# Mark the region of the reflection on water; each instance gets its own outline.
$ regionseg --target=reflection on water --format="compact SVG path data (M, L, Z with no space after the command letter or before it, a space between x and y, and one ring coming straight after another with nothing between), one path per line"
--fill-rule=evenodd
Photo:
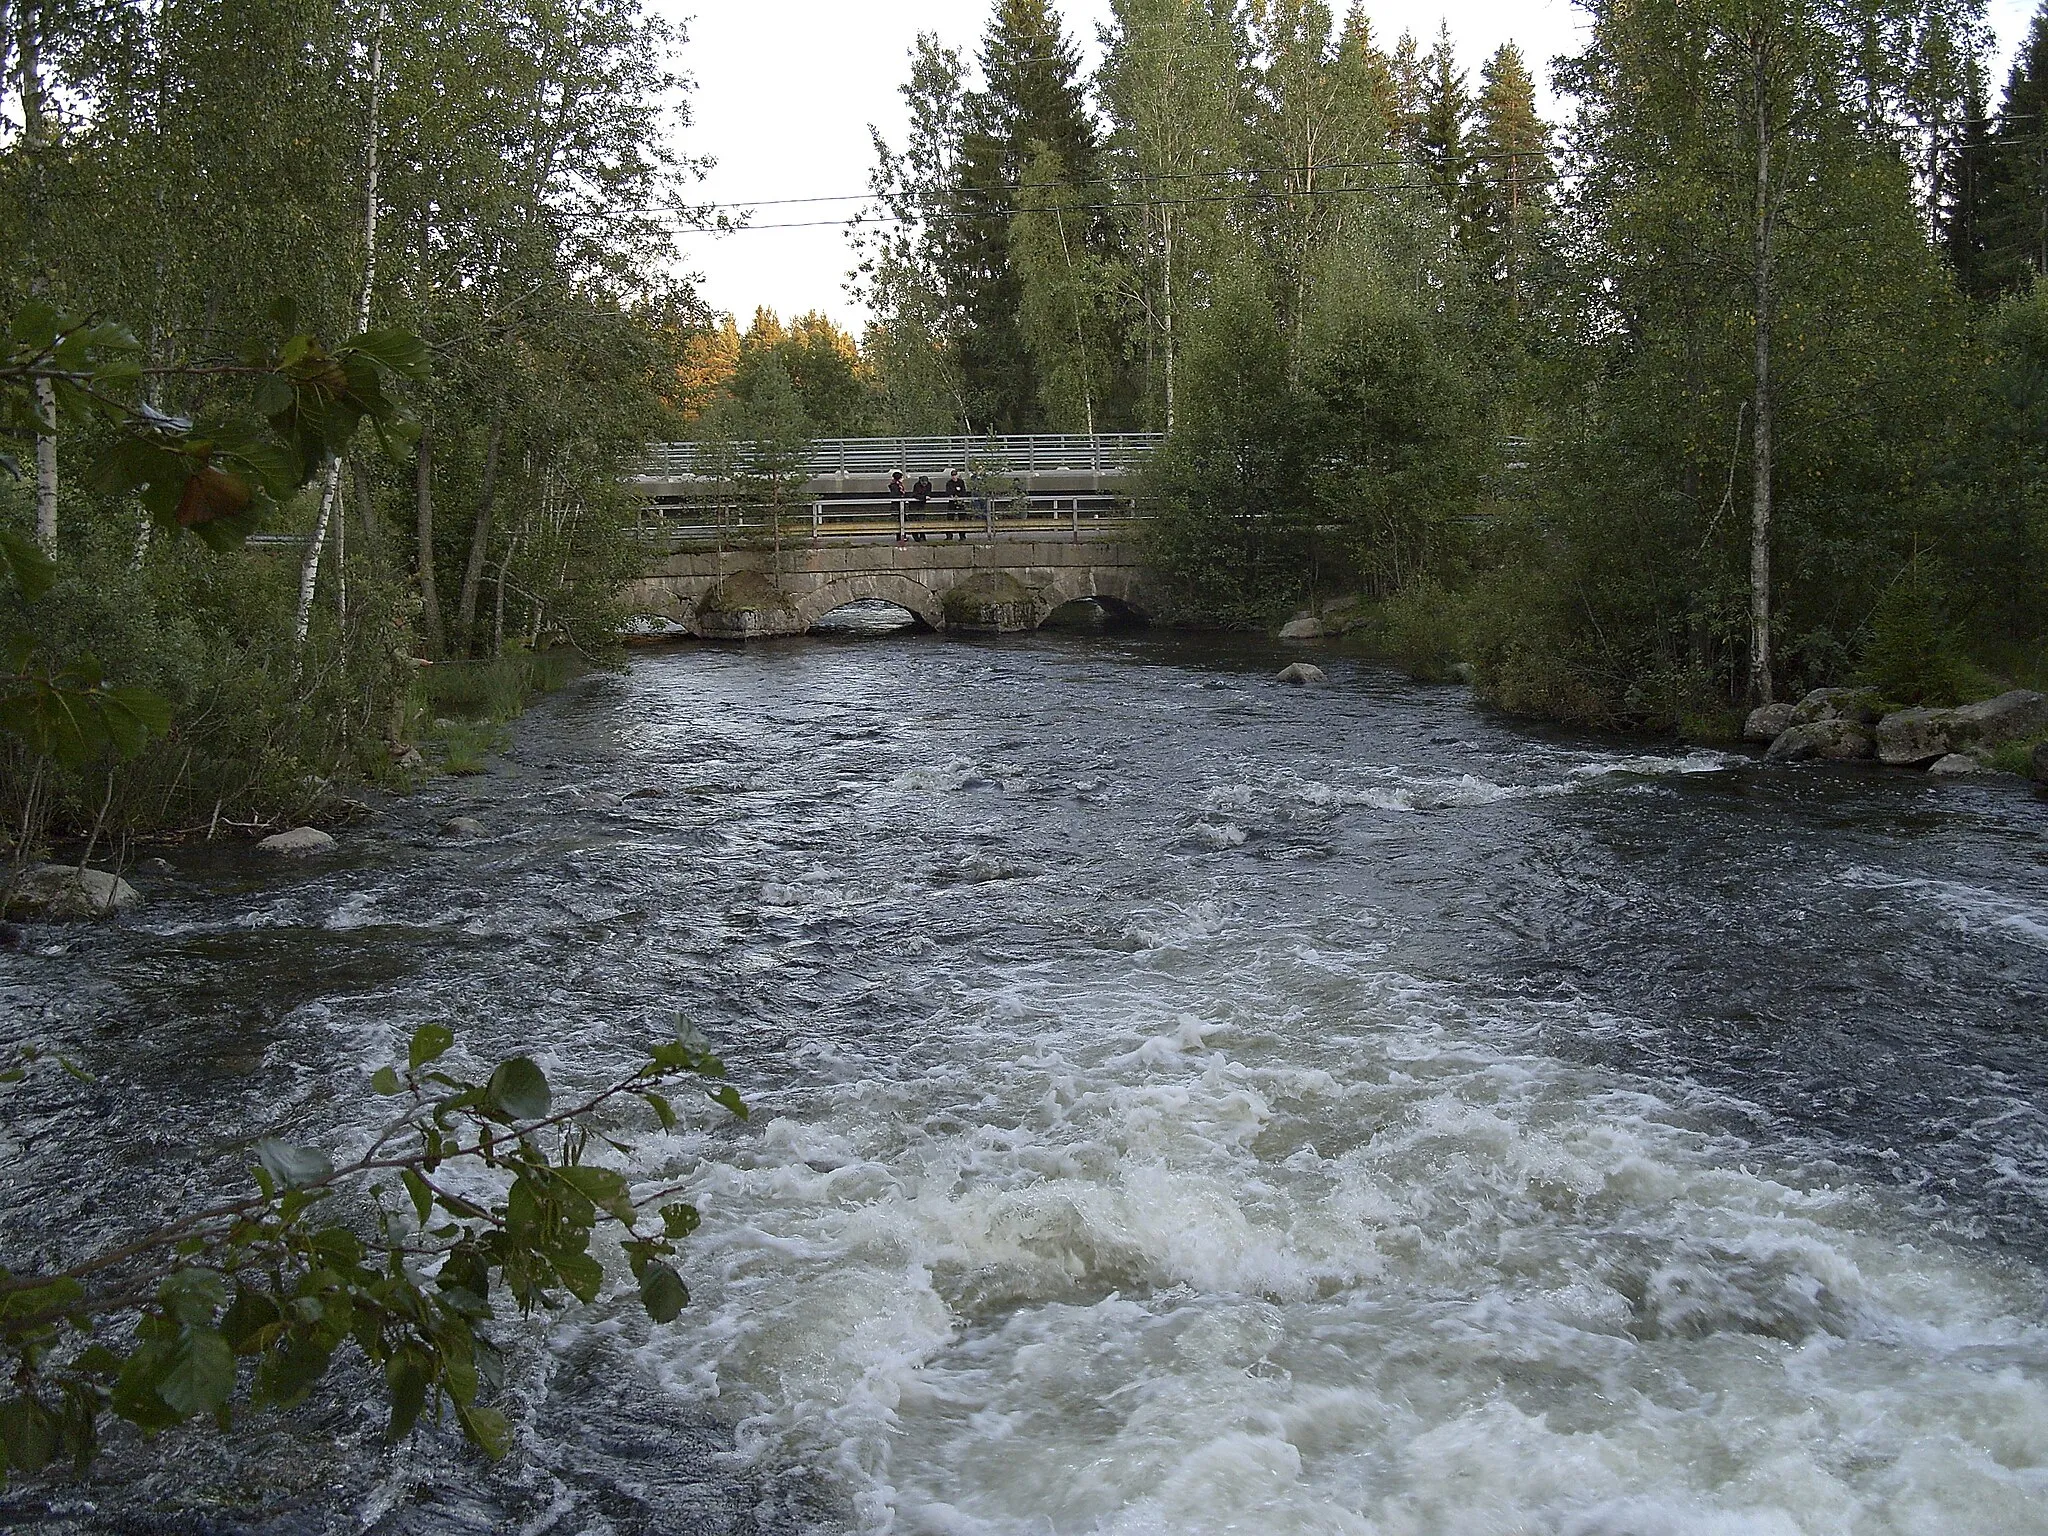
M665 1331L605 1303L534 1326L515 1408L528 1433L512 1465L480 1477L444 1438L381 1455L350 1404L286 1428L310 1459L297 1478L212 1456L197 1434L176 1481L128 1456L98 1515L63 1504L44 1529L150 1529L151 1512L213 1498L243 1512L207 1529L641 1531L1552 1533L2037 1532L2048 1528L2048 1332L2039 1324L2048 1233L2046 805L2023 789L1594 744L1498 723L1446 692L1331 661L1328 691L1278 688L1266 649L1138 635L961 641L910 633L883 642L676 650L581 684L528 719L502 772L394 808L329 866L259 872L241 854L191 858L132 923L58 944L7 977L13 1019L66 1036L104 1085L38 1130L29 1168L75 1153L99 1175L41 1196L24 1220L121 1225L140 1169L155 1186L257 1129L352 1135L350 1085L424 1017L453 1017L481 1055L536 1041L553 1076L596 1079L679 1006L726 1046L755 1118L640 1139L635 1178L692 1180L707 1218L687 1265L696 1305ZM431 830L457 808L486 820L492 839L448 847Z

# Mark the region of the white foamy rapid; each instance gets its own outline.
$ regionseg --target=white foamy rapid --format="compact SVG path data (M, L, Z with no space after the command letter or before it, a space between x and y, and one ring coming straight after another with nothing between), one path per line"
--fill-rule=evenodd
M1265 928L1224 899L1148 911L1086 954L956 975L901 1053L816 1047L808 1086L764 1105L748 1138L672 1140L646 1176L688 1175L708 1218L689 1261L696 1307L640 1346L643 1362L681 1398L733 1421L744 1457L815 1469L862 1532L1059 1536L1234 1532L1368 1536L1887 1536L2048 1532L2048 1342L2034 1273L1921 1235L1891 1197L1835 1167L1771 1157L1726 1129L1742 1118L1703 1092L1653 1086L1547 1055L1543 1027L1563 1003L1504 997L1391 970L1373 913L1331 913L1300 929ZM1203 811L1221 819L1249 808L1243 795L1219 790Z

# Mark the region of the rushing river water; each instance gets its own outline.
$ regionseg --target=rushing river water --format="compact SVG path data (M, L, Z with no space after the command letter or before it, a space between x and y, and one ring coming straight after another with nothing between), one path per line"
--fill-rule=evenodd
M1043 634L983 644L903 635L652 653L545 702L488 779L442 784L345 836L338 857L280 872L240 850L190 853L130 921L91 933L46 931L4 974L5 1033L64 1040L100 1078L29 1101L14 1178L71 1170L8 1220L112 1232L260 1130L346 1143L365 1123L363 1078L424 1019L450 1019L480 1061L529 1044L561 1082L601 1081L681 1009L722 1046L755 1115L638 1137L634 1177L692 1182L706 1225L687 1247L693 1306L663 1330L620 1302L532 1326L512 1402L520 1449L488 1473L439 1433L386 1453L360 1381L227 1456L208 1429L114 1456L99 1487L16 1494L0 1516L37 1531L897 1532L909 1536L1254 1533L1377 1536L1852 1536L2048 1532L2048 803L2027 789L1594 742L1490 719L1463 695L1332 659L1329 690L1278 687L1270 647L1160 636ZM479 816L493 837L456 845L433 835L456 812Z

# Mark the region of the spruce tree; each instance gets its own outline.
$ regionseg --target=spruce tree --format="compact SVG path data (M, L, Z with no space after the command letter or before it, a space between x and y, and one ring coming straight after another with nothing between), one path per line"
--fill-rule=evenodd
M1415 127L1416 152L1426 177L1455 231L1464 223L1463 195L1472 156L1467 134L1473 111L1465 72L1457 67L1455 51L1447 25L1422 63L1422 95Z
M1041 145L1050 150L1064 186L1086 187L1093 176L1097 136L1079 83L1080 59L1047 0L1001 0L984 41L981 59L983 87L965 98L965 127L959 159L959 209L946 244L948 277L961 327L956 341L965 412L972 431L1035 431L1044 421L1037 368L1020 319L1025 294L1012 256L1010 222L1019 207L1018 190Z
M1999 113L1993 185L1987 190L1984 212L1985 264L1990 281L2002 288L2022 287L2035 275L2048 270L2048 2L2034 16L2029 32L2016 56Z

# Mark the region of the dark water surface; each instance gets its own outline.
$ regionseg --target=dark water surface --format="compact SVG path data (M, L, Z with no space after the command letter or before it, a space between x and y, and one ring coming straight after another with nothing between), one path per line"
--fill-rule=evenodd
M449 1019L479 1060L531 1047L562 1083L601 1081L681 1008L724 1048L755 1118L639 1136L635 1179L692 1181L707 1224L688 1246L693 1307L668 1330L606 1302L521 1329L512 1461L486 1470L440 1434L388 1452L359 1380L227 1456L209 1430L114 1454L95 1486L7 1495L0 1523L32 1531L1186 1533L1723 1536L2048 1531L2048 802L2012 781L1965 783L1592 742L1489 719L1464 698L1333 659L1328 691L1277 687L1271 648L1170 637L1040 635L983 644L904 636L642 654L627 675L589 677L530 714L494 773L391 806L326 860L279 870L240 850L190 851L121 925L37 933L38 954L0 958L0 1036L62 1041L99 1081L36 1088L12 1129L8 1249L64 1227L113 1237L265 1131L345 1146L367 1123L366 1077L424 1019ZM435 827L464 812L494 835L453 845Z

